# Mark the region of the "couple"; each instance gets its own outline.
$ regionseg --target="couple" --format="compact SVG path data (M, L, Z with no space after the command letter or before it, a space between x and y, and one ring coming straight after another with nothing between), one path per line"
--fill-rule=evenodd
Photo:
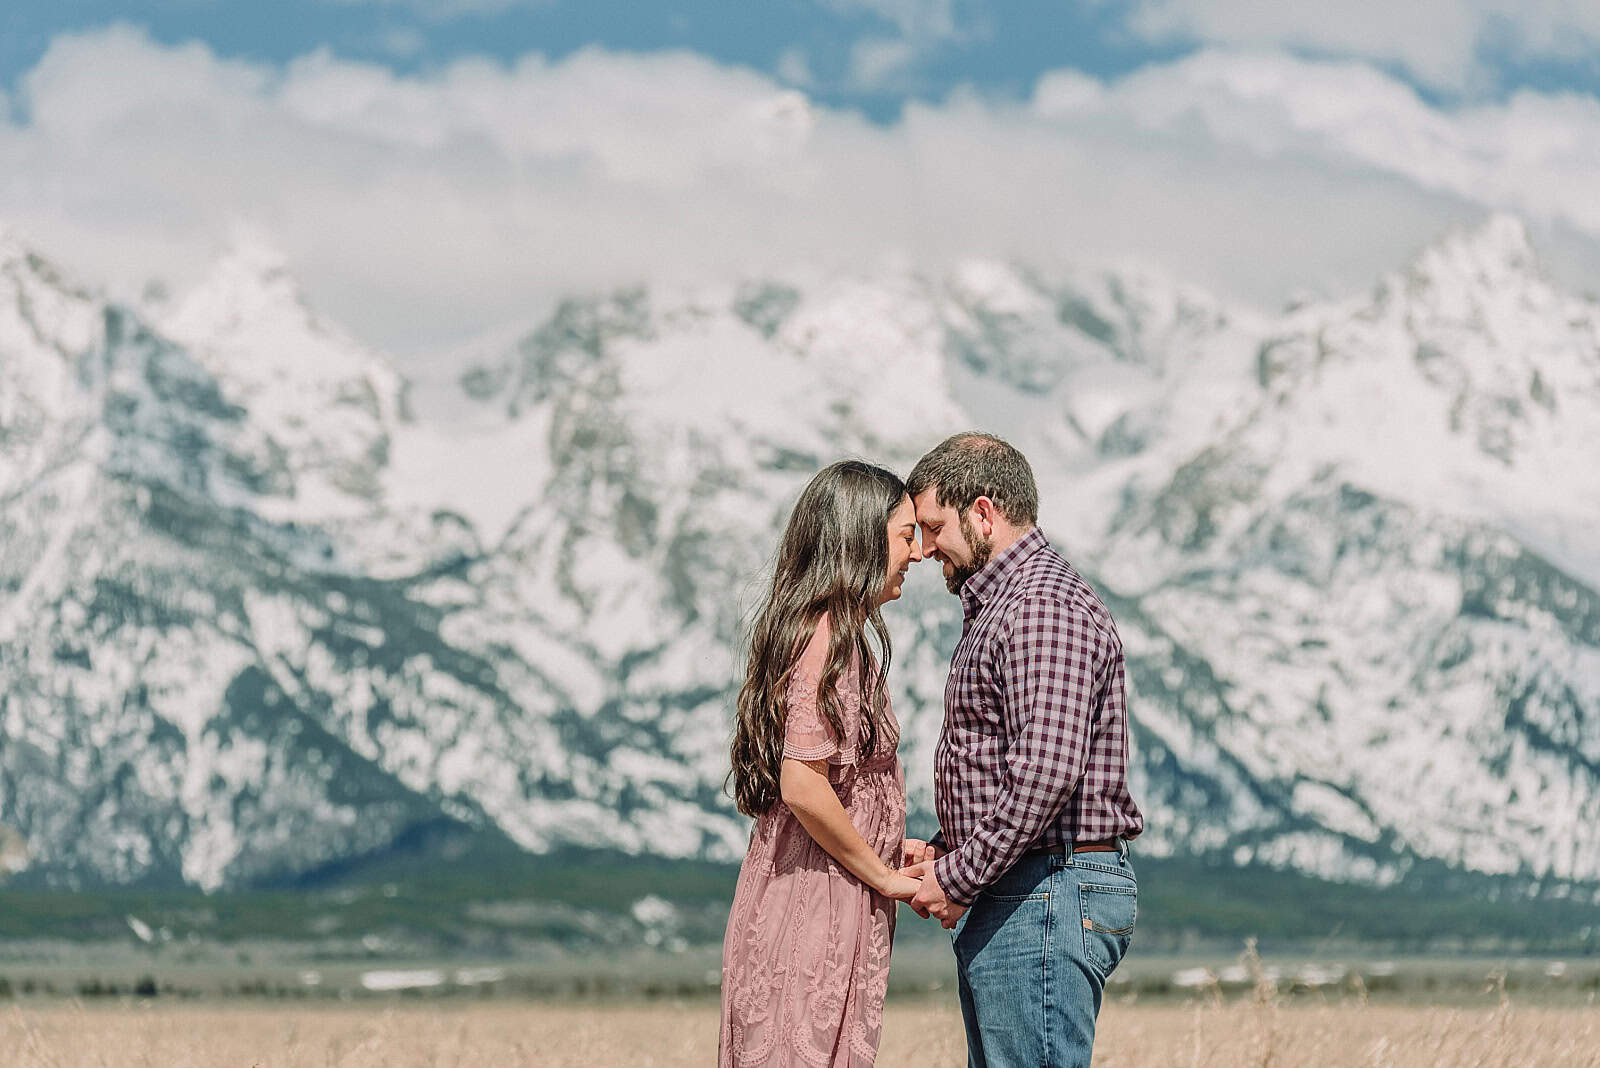
M973 432L952 436L918 461L907 482L872 464L844 460L821 471L801 494L784 533L770 595L755 622L732 748L732 779L739 810L757 819L730 913L723 954L720 1064L729 1068L786 1065L872 1065L878 1048L897 900L952 929L970 1066L1088 1065L1104 983L1127 948L1134 924L1137 888L1126 845L1144 826L1127 786L1128 736L1122 646L1106 607L1037 529L1036 481L1023 454L995 436ZM935 795L940 831L928 842L906 838L904 784L886 683L891 644L879 607L899 597L908 566L927 555L940 560L947 587L961 599L964 623L946 684L944 725L935 756Z

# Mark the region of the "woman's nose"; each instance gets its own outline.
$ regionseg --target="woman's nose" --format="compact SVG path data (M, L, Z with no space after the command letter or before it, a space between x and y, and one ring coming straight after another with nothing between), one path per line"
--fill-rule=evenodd
M919 562L923 557L917 539L912 539L910 550L910 562Z

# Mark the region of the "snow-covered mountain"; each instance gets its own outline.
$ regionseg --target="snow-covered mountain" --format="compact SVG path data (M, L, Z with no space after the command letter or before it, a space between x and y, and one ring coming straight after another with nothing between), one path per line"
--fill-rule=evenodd
M422 421L392 365L310 310L279 257L247 243L191 294L136 309L109 304L18 243L0 237L0 835L13 878L49 884L182 880L208 888L279 878L362 857L433 826L503 837L535 852L574 842L676 856L737 857L746 829L721 792L739 633L792 496L821 464L858 454L904 469L944 434L973 424L1000 430L1029 452L1042 483L1044 528L1112 604L1129 651L1147 851L1263 860L1337 878L1391 880L1421 859L1469 870L1600 880L1600 459L1600 308L1552 286L1517 220L1501 218L1442 240L1367 294L1263 317L1154 277L1089 272L1048 278L1013 265L975 261L948 275L773 279L680 294L633 290L567 302L517 339L494 347L460 379L472 419ZM926 823L944 663L958 631L957 608L930 569L889 612L913 803Z

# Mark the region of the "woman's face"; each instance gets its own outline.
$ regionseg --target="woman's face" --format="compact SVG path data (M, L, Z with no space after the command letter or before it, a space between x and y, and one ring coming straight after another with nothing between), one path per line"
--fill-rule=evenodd
M922 559L916 536L917 531L915 513L910 497L904 497L889 519L887 525L889 560L885 584L879 604L900 598L906 573L910 564Z

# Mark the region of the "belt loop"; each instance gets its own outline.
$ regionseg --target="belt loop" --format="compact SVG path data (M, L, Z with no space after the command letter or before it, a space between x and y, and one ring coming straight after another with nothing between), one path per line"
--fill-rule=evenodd
M1129 866L1130 842L1127 837L1119 835L1117 838L1119 861L1124 866Z

